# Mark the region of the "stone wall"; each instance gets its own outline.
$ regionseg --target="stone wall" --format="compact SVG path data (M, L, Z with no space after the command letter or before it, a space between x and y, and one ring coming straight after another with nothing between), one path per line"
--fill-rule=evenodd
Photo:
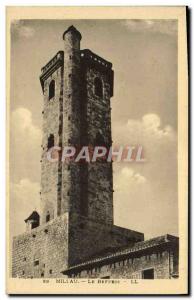
M130 256L126 258L120 259L116 258L108 263L96 263L91 266L84 269L83 267L81 271L73 272L69 277L92 278L126 278L130 279L134 278L139 279L143 279L143 271L153 269L154 279L167 279L172 278L175 271L175 269L171 273L169 255L169 251L165 250L158 252L150 253L149 255L145 253L131 257ZM174 257L175 260L176 253Z
M45 277L61 277L61 268L66 268L68 265L68 216L69 215L65 214L45 224L34 229L29 233L25 233L18 236L14 238L13 242L12 257L12 277L34 278Z
M120 247L123 245L130 245L129 241L142 240L144 235L136 232L119 229L119 227L109 226L91 221L76 214L72 214L66 213L45 224L33 229L29 232L20 235L14 238L13 243L13 247L12 276L15 277L33 278L46 277L64 277L61 272L73 264L100 253L102 254L106 253L114 248Z
M120 245L124 244L124 239L122 240L115 239L113 234L113 245L116 247L111 249L106 249L97 255L89 258L71 266L67 269L62 271L63 274L70 277L93 278L128 278L151 279L162 279L177 278L179 273L178 259L179 257L179 238L167 234L166 235L158 237L148 240L135 243L132 246L132 243L127 246L119 249L115 246L117 241ZM107 233L107 245L108 243L109 237ZM132 241L132 235L130 239Z
M133 246L135 242L143 241L144 235L138 232L122 228L117 226L107 225L103 223L95 222L94 221L76 214L71 214L69 218L69 264L70 266L86 260L92 257L95 257L101 255L106 255L110 252L115 251L119 248L126 246Z
M41 207L41 224L44 224L46 221L46 216L49 212L50 216L50 220L56 217L60 214L61 202L59 191L59 186L60 166L60 162L52 162L48 161L47 157L48 145L48 139L50 134L54 135L54 145L57 146L60 144L60 132L59 132L61 120L61 101L63 101L62 79L63 75L63 66L57 65L57 61L49 73L49 68L47 71L48 72L45 76L44 83L44 93L43 116L43 129L42 146L41 169L41 193L40 197ZM49 84L53 79L55 83L55 94L53 98L49 99ZM62 54L61 60L63 61L63 56Z
M83 124L81 126L83 139L88 145L95 146L105 146L108 150L112 144L111 129L111 114L110 99L112 95L111 89L112 81L110 78L110 73L112 74L111 66L107 67L99 62L102 60L89 50L83 50L81 56L82 75L83 87L82 94L83 96L81 100L83 105L82 114L83 114L81 119ZM85 197L84 206L87 206L87 217L97 222L108 224L113 224L113 189L112 166L112 162L107 162L98 162L88 163L85 177L82 185L86 190L83 194ZM100 79L102 83L102 96L95 95L95 81L96 77Z

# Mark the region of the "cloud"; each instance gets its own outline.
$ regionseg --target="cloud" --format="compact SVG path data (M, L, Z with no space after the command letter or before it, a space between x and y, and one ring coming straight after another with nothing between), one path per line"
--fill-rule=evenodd
M115 177L114 187L115 191L118 191L125 192L129 190L129 186L132 185L139 185L146 183L146 178L140 174L134 171L132 168L124 166L120 171L118 171L116 176Z
M143 115L141 119L128 119L127 123L118 123L118 122L114 125L113 130L114 141L119 144L134 144L147 145L149 150L151 148L153 143L168 143L172 142L172 143L176 142L176 133L172 126L168 125L162 125L161 119L157 114L153 113Z
M132 20L127 20L123 21L123 25L133 32L147 32L164 34L171 35L175 35L177 34L178 26L178 22L175 20L154 20L150 19L145 20L135 19L130 19Z
M175 133L173 129L170 125L167 125L162 128L161 127L161 122L160 118L157 114L153 114L147 114L143 116L141 122L143 131L147 132L148 134L152 134L159 138L163 138L165 137L171 139L173 139L175 135ZM129 119L128 124L128 126L131 126L131 123Z
M41 142L41 138L42 136L40 128L33 123L32 116L31 112L27 109L23 107L19 107L11 113L11 140L12 154L10 158L11 161L12 173L15 182L23 178L28 178L33 181L37 181L37 173L40 172Z
M11 25L12 33L17 35L21 37L28 38L32 38L30 37L34 36L35 32L34 28L30 27L29 25L27 26L23 20L14 20Z
M12 236L16 235L25 231L25 224L24 220L28 217L33 210L38 210L36 211L40 212L40 194L39 196L40 187L39 183L30 181L30 180L26 178L22 178L19 182L10 184L10 194L11 204L10 202L11 210L11 214L10 218L11 222L11 234Z
M37 149L37 147L40 148L41 140L41 136L42 136L40 128L38 127L33 123L32 116L31 112L28 109L21 107L13 111L11 115L11 125L12 141L14 141L17 147L17 149L21 151L21 154L29 151L28 156L29 160L31 152Z
M35 139L33 138L39 139L41 136L41 131L38 127L34 125L32 120L32 116L31 112L27 109L23 107L18 108L12 112L11 120L13 128L18 131L21 135L25 134L26 135L30 135L30 138Z
M150 179L153 184L157 182L161 185L165 183L168 187L171 183L173 187L176 183L177 159L177 134L173 128L173 127L167 124L163 125L159 115L152 113L143 115L141 119L130 119L125 123L118 123L114 125L113 130L113 139L115 146L125 145L134 146L142 145L143 152L143 156L146 160L145 163L138 163L133 162L134 168L136 168L135 171L142 168L141 173L143 172L143 176Z

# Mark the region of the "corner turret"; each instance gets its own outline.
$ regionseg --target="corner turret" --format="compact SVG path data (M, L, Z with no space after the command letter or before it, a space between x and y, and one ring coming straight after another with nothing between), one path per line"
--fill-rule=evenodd
M80 41L82 38L81 34L73 25L69 27L63 34L63 40L65 40L67 34L69 34L77 36L77 37Z
M33 211L28 218L24 220L26 224L26 231L30 231L30 230L35 228L39 226L40 222L40 217L37 211Z

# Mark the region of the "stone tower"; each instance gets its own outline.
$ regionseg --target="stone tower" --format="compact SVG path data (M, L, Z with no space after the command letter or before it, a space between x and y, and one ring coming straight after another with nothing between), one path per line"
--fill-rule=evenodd
M73 160L68 164L59 160L52 163L47 158L47 151L55 145L60 147L71 146L79 147L84 146L104 146L108 148L112 145L111 130L111 113L110 100L113 95L113 75L112 64L88 50L80 50L81 35L75 27L71 26L63 33L64 51L60 51L43 67L40 78L43 94L43 130L41 168L41 185L40 198L41 204L40 221L34 220L35 212L26 219L28 226L28 231L22 235L15 237L13 244L13 276L28 277L61 277L64 269L76 263L82 262L107 250L134 244L135 242L143 240L143 234L113 225L113 195L112 162L103 161L78 163ZM29 231L29 225L34 224Z
M113 224L113 202L112 171L112 162L98 162L86 165L73 162L67 164L58 162L52 164L47 160L46 153L51 146L58 145L63 149L64 146L73 146L78 147L86 145L95 146L106 146L108 149L111 145L111 120L110 99L113 94L113 77L112 64L99 57L88 50L84 50L80 51L80 46L81 34L72 26L63 33L64 47L64 52L59 52L42 70L41 81L44 96L42 158L41 162L42 166L41 171L41 205L42 209L41 218L41 223L44 224L48 219L52 219L66 212L74 212L86 216L91 219L107 224Z

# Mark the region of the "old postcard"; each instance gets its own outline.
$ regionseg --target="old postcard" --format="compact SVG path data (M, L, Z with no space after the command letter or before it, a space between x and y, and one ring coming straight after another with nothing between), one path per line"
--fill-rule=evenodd
M188 294L188 166L188 101L186 7L20 7L7 7L7 293L12 294Z

